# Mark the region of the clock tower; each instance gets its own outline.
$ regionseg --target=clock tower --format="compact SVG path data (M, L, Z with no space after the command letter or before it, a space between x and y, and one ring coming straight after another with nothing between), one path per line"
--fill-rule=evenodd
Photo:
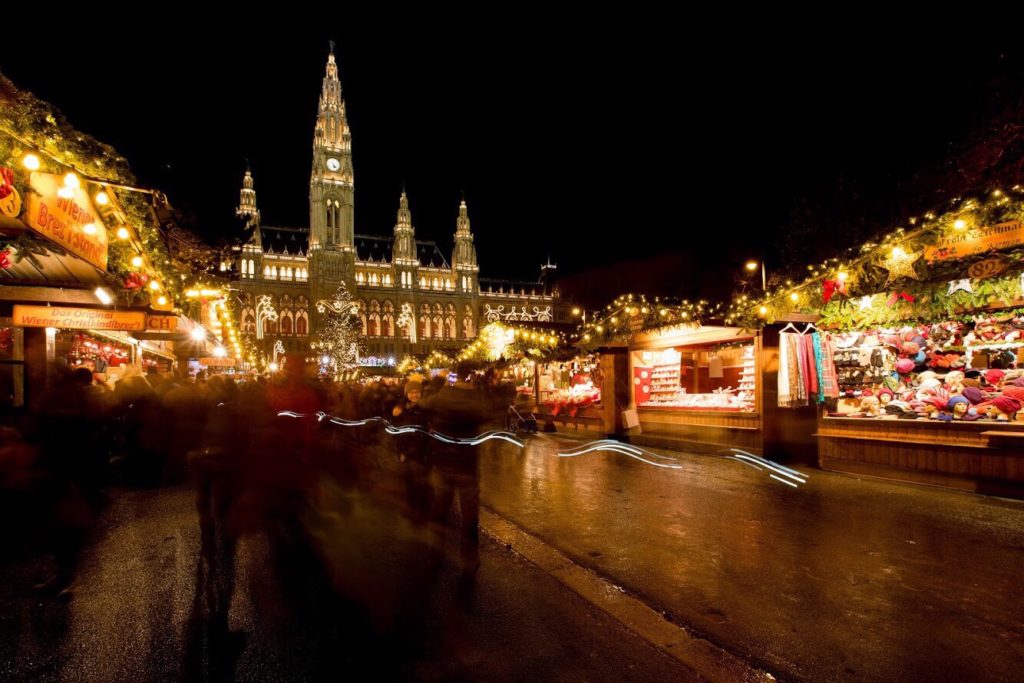
M328 298L343 280L351 288L354 284L355 257L354 242L354 178L352 162L351 140L332 41L323 81L314 133L311 177L310 182L310 229L309 248L310 278L315 285L314 299Z
M353 249L354 215L354 177L352 163L351 140L332 42L323 81L313 142L313 159L310 184L310 248L315 249L349 251Z

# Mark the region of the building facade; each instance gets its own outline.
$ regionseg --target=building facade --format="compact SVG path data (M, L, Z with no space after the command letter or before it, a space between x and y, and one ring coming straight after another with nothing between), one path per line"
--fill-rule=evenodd
M245 222L247 241L235 250L229 266L239 281L240 321L243 333L257 338L268 352L280 340L286 352L307 351L320 319L316 302L331 299L343 282L358 304L357 314L364 334L364 354L381 359L395 359L407 353L424 354L436 349L456 350L475 337L480 326L495 320L535 323L552 328L573 322L554 284L554 264L542 265L540 280L532 283L481 280L466 200L459 204L450 261L434 242L417 240L405 191L399 198L396 222L390 235L356 234L354 216L354 180L351 131L348 124L333 50L327 61L314 131L309 200L309 226L300 228L273 227L262 222L251 172L246 170L236 214Z

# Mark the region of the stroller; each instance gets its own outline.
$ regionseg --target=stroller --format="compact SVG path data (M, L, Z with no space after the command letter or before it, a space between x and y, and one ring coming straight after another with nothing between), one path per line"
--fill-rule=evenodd
M511 404L507 411L507 430L514 433L537 433L538 429L538 424L536 416L533 411L533 401L527 397L524 400L517 396L516 401Z

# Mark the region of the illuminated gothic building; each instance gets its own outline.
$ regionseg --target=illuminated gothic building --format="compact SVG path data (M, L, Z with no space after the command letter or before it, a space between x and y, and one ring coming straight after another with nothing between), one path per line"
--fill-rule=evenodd
M316 302L331 298L343 281L358 303L358 316L364 334L365 354L379 358L395 358L408 353L424 354L434 349L457 349L476 336L478 328L494 320L529 322L551 327L571 320L553 285L554 265L542 265L540 281L530 283L481 280L466 201L459 204L450 261L434 242L417 240L405 191L398 199L397 219L391 235L356 234L354 216L354 184L351 131L348 124L333 50L328 57L314 132L309 201L309 227L275 227L261 222L251 171L246 171L236 214L246 222L247 243L235 249L232 267L239 281L243 333L260 337L267 351L280 339L287 352L307 351L319 319ZM263 295L270 296L269 303L278 316L258 316L264 330L257 336L257 308Z

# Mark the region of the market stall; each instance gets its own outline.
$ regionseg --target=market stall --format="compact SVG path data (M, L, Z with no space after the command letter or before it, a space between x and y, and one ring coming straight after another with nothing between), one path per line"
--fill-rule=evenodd
M758 336L739 328L720 326L674 325L642 332L635 336L629 348L633 395L641 434L634 436L633 441L659 442L704 451L735 447L761 452L760 379L760 341Z
M781 411L816 411L816 425L805 439L817 441L818 462L824 468L985 492L1024 496L1024 221L1024 194L1019 187L1009 195L997 191L985 200L957 200L942 216L929 215L860 250L859 256L811 267L812 278L735 307L729 316L736 322L753 326L767 322L777 334L773 407ZM786 320L812 315L812 325L781 325Z
M601 389L603 376L599 357L593 354L583 354L567 360L542 363L537 366L537 388L538 418L547 423L561 422L566 425L572 424L575 430L581 427L602 427Z

